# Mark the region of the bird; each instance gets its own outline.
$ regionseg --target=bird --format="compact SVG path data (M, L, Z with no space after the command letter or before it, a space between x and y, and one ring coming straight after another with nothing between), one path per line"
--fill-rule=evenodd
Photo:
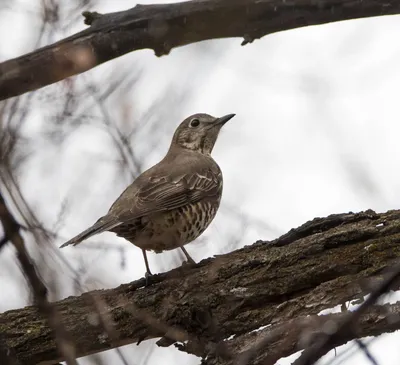
M184 246L197 238L205 231L216 215L220 204L223 187L223 180L222 171L211 155L221 129L236 114L230 114L220 117L216 117L203 113L197 113L186 118L176 129L167 153L161 161L141 174L128 186L111 206L107 214L101 217L90 227L60 246L62 248L71 245L75 246L92 236L107 231L115 233L141 249L146 269L146 278L152 275L149 265L146 251L153 251L157 253L178 248L182 250L189 263L196 264Z

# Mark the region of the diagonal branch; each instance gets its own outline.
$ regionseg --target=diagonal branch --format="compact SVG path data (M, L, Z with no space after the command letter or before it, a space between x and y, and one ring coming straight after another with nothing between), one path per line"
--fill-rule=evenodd
M250 333L245 335L239 340L235 340L228 341L230 347L233 347L236 353L241 353L233 364L238 365L258 364L269 365L275 365L281 357L286 357L311 345L327 331L333 327L336 323L341 323L347 319L349 312L324 315L303 316L274 325L260 331ZM361 316L357 329L342 332L340 336L336 336L332 344L336 347L343 345L355 338L359 338L369 336L376 336L383 333L394 332L400 328L400 321L393 321L393 317L400 315L400 302L391 305L387 304L383 306L372 306ZM207 365L219 364L214 359L208 359ZM386 313L390 313L392 318L385 316Z
M338 339L339 339L353 332L359 320L378 299L382 295L388 292L394 285L398 284L400 273L400 263L392 267L389 274L376 289L372 291L368 297L357 310L352 313L350 313L339 323L337 323L337 328L328 333L324 333L319 336L310 347L306 349L298 359L294 363L294 365L312 365L330 350L337 346Z
M85 21L90 27L65 39L17 58L0 63L0 100L23 94L86 71L105 62L130 52L142 49L154 49L156 56L167 55L173 48L201 41L220 38L239 37L243 39L242 45L250 43L254 40L275 32L301 27L351 19L396 14L400 13L400 3L395 0L380 1L370 0L359 1L347 0L328 0L324 1L304 0L285 1L279 0L194 0L179 3L150 5L138 5L131 9L115 13L103 14L84 12Z
M69 332L76 341L76 356L83 356L115 347L148 339L162 337L160 345L167 346L177 341L180 350L203 357L206 365L228 364L251 349L252 364L273 364L278 358L288 355L310 345L302 334L308 329L303 326L294 331L294 324L305 324L301 320L308 315L313 320L307 324L315 331L328 319L342 320L346 314L318 317L314 316L320 311L363 296L384 281L385 268L397 260L400 252L400 210L379 214L369 210L358 214L341 214L315 219L271 242L262 241L228 254L205 260L194 266L185 266L154 277L149 287L144 287L144 279L109 290L90 292L78 297L70 297L55 304L57 311L62 317ZM0 314L0 331L4 336L7 346L17 354L19 360L26 365L54 363L62 360L57 350L52 332L33 306ZM393 331L400 328L400 323L381 311L386 309L391 311L390 315L399 313L399 304L384 307L370 307L363 313L357 325L334 340L336 345L358 337ZM110 338L105 332L98 314L93 305L93 296L100 298L102 305L98 308L113 324L114 335ZM286 333L289 327L295 335L274 336L273 341L261 342L257 351L253 352L256 333ZM252 332L260 327L268 325L267 332ZM231 335L235 338L226 341Z

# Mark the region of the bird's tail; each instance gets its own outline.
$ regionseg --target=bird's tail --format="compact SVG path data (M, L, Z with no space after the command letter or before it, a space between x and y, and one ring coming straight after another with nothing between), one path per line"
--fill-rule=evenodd
M62 248L71 245L75 246L84 240L92 236L111 229L121 224L122 223L110 217L106 216L101 218L93 225L73 238L68 241L59 247Z

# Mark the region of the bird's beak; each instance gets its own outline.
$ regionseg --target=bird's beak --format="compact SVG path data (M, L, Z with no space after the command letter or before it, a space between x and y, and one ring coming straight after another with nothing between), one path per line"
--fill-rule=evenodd
M222 127L223 125L235 116L235 114L229 114L227 115L226 115L215 120L214 125L217 125Z

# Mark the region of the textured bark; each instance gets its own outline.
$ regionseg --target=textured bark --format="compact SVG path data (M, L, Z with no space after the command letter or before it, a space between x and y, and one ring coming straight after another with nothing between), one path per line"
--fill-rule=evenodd
M260 351L255 354L254 364L274 364L277 359L290 354L308 345L304 331L313 332L329 317L312 317L322 310L355 299L368 292L384 277L383 270L398 259L400 250L400 211L390 211L383 214L368 211L356 214L343 214L315 219L273 241L259 241L252 245L216 258L204 260L195 266L185 266L154 277L149 287L143 288L144 280L122 285L114 289L86 293L78 297L70 297L55 304L67 330L75 341L78 357L146 339L164 336L159 345L168 346L176 339L187 342L178 346L181 350L207 358L206 364L229 364L232 357L247 350L256 343L256 339L268 336ZM16 354L20 362L26 365L49 364L62 360L57 351L53 333L35 307L28 307L0 314L0 331L3 335L3 344ZM374 307L361 320L361 325L349 331L339 340L343 343L358 336L373 335L400 329L400 322L386 317L382 308ZM113 321L118 336L111 341L105 335L94 306L96 296L104 303L103 310ZM400 309L398 304L385 308L398 315ZM261 331L250 333L265 325L272 325ZM331 319L339 319L345 314L335 314ZM221 341L233 335L233 339Z
M347 312L320 316L316 315L305 317L299 317L282 323L276 324L259 331L254 331L248 334L243 335L228 342L227 345L233 353L240 354L236 360L238 365L247 364L273 365L277 364L280 358L288 356L313 344L318 336L326 334L321 329L331 329L334 323L339 323L344 320L350 314ZM366 315L361 317L361 320L356 328L350 328L331 345L333 347L342 345L353 339L369 336L377 336L383 333L393 332L400 329L400 323L399 319L400 311L400 302L392 305L377 306L371 307ZM226 361L221 361L214 356L210 356L204 363L208 365L227 364L232 362Z
M255 39L276 32L300 27L350 19L395 14L400 13L400 2L395 0L380 1L370 0L357 1L349 0L328 0L324 1L304 0L287 1L283 0L195 0L180 3L153 5L140 5L125 11L107 14L89 13L84 14L89 28L56 43L17 58L9 60L0 64L0 100L23 94L88 70L100 64L132 51L148 48L153 49L158 56L166 54L173 48L204 40L233 37L243 38L242 44L250 43Z

